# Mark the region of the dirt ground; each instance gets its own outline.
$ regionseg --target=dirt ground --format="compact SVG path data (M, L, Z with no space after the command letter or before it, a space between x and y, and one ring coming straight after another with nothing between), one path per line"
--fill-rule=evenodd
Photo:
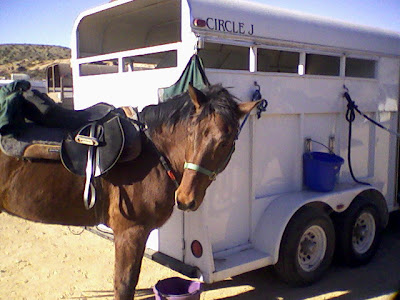
M30 222L2 213L0 217L0 300L17 300L28 299L39 300L72 299L88 300L93 299L106 300L113 299L113 269L114 255L112 242L80 228L38 224ZM248 273L217 283L206 285L201 300L221 299L232 300L257 299L273 299L277 300L296 299L318 300L327 299L395 299L395 293L400 286L400 217L396 216L385 233L382 245L374 260L368 265L355 269L334 265L320 282L306 288L291 288L279 281L271 268L265 268ZM155 299L151 287L159 280L173 276L183 276L144 257L142 269L135 299Z

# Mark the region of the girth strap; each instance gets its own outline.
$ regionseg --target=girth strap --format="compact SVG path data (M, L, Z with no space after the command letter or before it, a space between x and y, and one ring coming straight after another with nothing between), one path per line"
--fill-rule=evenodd
M95 135L96 131L97 124L93 122L90 126L89 137L85 137L87 141L92 142L92 146L88 147L87 154L86 176L86 180L84 190L83 198L85 207L87 210L92 208L95 204L96 200L95 188L93 184L93 178L99 170L95 170L98 164L96 162L96 150L95 146L98 146L99 142ZM81 141L80 137L83 136L78 134L75 138L76 141L84 144L88 144Z

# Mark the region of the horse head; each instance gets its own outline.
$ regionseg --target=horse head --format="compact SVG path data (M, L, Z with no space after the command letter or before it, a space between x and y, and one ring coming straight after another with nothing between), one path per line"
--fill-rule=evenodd
M204 93L189 85L189 94L194 107L194 112L187 128L187 140L185 148L185 158L184 169L181 182L175 193L175 201L179 209L186 211L195 211L202 203L206 193L206 190L219 173L225 169L235 149L235 142L239 133L239 120L253 109L259 102L248 102L238 104L227 90L218 85L212 87Z

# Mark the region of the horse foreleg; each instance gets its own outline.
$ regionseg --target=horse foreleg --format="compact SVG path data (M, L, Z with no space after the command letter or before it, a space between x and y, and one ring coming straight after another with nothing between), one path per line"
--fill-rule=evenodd
M132 300L134 296L135 290L138 280L146 242L149 234L149 230L147 230L141 226L135 226L115 234L114 238L115 250L115 263L114 286L115 300Z

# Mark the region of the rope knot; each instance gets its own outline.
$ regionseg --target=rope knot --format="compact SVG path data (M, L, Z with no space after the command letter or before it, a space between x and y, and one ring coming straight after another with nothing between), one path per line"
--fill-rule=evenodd
M346 91L343 95L346 99L348 103L347 105L346 120L349 122L353 122L355 119L355 111L358 110L358 107L347 92Z

